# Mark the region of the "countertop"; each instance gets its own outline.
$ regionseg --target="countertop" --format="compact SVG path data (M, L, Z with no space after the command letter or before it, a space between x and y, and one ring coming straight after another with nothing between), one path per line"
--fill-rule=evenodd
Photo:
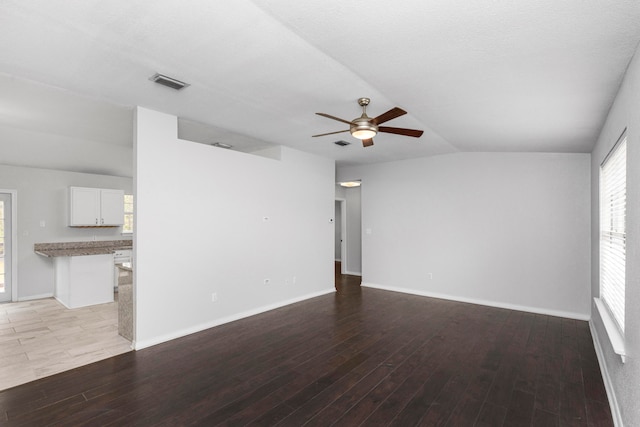
M107 241L68 242L50 243L38 243L34 244L34 253L47 257L83 256L92 255L110 254L118 250L132 250L132 240L109 240Z

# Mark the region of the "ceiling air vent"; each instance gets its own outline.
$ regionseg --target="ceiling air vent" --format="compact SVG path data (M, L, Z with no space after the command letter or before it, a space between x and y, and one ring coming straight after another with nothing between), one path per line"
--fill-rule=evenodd
M151 77L150 80L162 85L176 90L180 90L185 88L189 86L189 84L183 82L158 73L157 73Z
M334 144L338 145L343 147L351 144L352 143L342 140L338 140L340 141L335 141Z
M232 147L232 145L227 144L219 142L215 142L211 144L213 146L226 149L231 149Z

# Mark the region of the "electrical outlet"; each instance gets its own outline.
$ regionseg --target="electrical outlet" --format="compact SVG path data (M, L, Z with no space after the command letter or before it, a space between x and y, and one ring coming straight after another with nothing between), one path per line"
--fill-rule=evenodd
M292 280L292 284L295 285L296 283L296 276L293 276Z
M270 279L266 278L264 280L264 284L266 285L270 284Z
M433 278L433 274L432 273L428 273L428 276L431 281Z
M217 292L216 294L215 292L211 294L211 298L212 302L217 302L218 300Z

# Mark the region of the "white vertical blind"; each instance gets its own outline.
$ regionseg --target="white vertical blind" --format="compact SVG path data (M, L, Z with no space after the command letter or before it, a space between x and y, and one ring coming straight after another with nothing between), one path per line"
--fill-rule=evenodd
M624 333L625 315L625 283L626 239L625 220L626 210L626 137L622 138L602 164L600 174L600 297L605 303L611 312L620 330Z

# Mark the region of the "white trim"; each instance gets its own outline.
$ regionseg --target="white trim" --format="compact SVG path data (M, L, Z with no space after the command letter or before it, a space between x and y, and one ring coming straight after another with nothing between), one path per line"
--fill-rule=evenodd
M52 293L47 293L45 294L33 295L19 298L17 301L21 302L24 301L36 300L50 298L54 298L54 294Z
M609 403L613 421L615 427L622 427L623 423L612 381L608 371L606 363L604 363L605 358L604 355L597 331L592 321L589 321L589 326L594 346L603 380Z
M17 190L4 189L0 189L0 193L10 194L11 200L11 293L11 302L15 302L19 301L17 296L18 294L18 223L17 207L18 203L17 196Z
M348 274L346 272L348 255L347 252L347 220L346 205L347 203L346 198L340 198L336 197L334 202L338 202L340 206L341 218L341 237L340 249L341 255L341 259L337 260L341 262L341 274Z
M344 273L342 274L351 275L358 276L362 276L362 273L360 272L353 272L347 271Z
M620 356L624 364L626 360L625 340L612 315L606 306L603 300L599 298L594 298L594 302L601 318L614 352Z
M342 260L341 265L341 274L345 274L347 270L348 262L348 243L347 206L347 202L346 198L344 199L339 199L340 203L341 215L341 256Z
M135 350L139 350L185 336L228 323L269 311L302 301L324 295L337 292L333 286L332 288L316 292L299 297L265 306L232 315L197 325L167 334L155 337L151 339L135 342Z
M361 286L390 291L448 300L507 309L554 316L586 321L590 320L590 315L587 314L540 308L493 301L462 297L432 292L422 291L406 288L402 288L362 282Z

